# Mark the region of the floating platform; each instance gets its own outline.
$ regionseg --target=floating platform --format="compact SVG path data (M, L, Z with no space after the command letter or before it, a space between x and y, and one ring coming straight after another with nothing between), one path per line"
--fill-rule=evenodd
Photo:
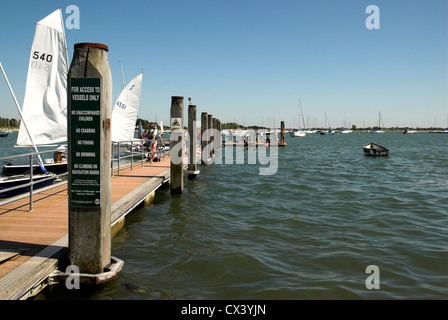
M29 197L24 197L1 202L0 211L0 300L23 300L35 295L51 282L52 276L58 276L59 263L68 257L68 207L67 182L40 190L34 194L33 211L29 212ZM112 193L111 197L112 207L111 219L112 237L124 224L126 215L139 205L151 202L157 189L170 180L170 160L168 156L160 162L145 163L143 167L135 164L132 171L128 169L120 169L120 175L111 176ZM100 274L94 281L103 281L112 275L113 270L106 270L104 274ZM113 264L116 271L122 267L119 261Z

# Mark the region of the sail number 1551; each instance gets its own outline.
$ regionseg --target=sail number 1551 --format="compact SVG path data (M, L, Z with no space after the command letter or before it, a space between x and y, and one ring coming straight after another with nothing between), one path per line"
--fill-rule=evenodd
M51 54L42 53L42 54L38 51L34 51L33 54L33 59L40 60L44 62L48 62L49 63L51 62L53 57L52 56Z

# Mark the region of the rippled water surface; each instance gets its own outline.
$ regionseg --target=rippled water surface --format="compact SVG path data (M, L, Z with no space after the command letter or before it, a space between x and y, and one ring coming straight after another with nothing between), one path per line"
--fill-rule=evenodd
M127 217L125 226L113 240L112 254L125 261L125 267L117 279L92 292L76 294L87 299L400 299L447 299L448 293L448 135L423 133L405 135L400 133L360 134L351 133L332 136L309 135L304 138L287 138L287 147L279 148L277 174L268 176L259 176L259 165L243 165L229 164L200 166L201 173L196 180L185 180L183 195L171 195L168 187L158 190L154 204L136 210ZM390 157L364 157L362 145L374 141L391 148ZM366 289L366 267L375 264L380 270L380 290ZM52 299L73 297L73 293L60 288L52 288L42 293L39 298Z

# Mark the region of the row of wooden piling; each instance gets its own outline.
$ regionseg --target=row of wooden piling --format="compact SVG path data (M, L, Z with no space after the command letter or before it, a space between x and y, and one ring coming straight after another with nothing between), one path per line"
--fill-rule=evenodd
M184 133L183 119L184 111L184 97L180 96L173 96L171 102L170 119L171 125L170 150L170 155L171 159L178 159L181 161L171 161L171 176L170 187L171 193L175 193L179 194L183 192L183 181L185 164L183 155ZM202 112L201 117L201 125L200 129L201 139L201 163L206 163L205 159L207 159L215 156L215 151L221 148L221 134L222 128L221 121L206 112ZM186 172L189 180L195 179L200 172L198 169L198 158L196 152L199 146L196 138L198 133L197 120L197 105L188 104L188 133L189 137L188 154L188 163ZM217 134L212 135L210 129L214 129ZM203 154L208 151L210 154ZM211 144L212 147L206 148ZM201 136L204 134L208 136Z
M111 205L110 192L111 134L112 94L112 79L107 57L108 47L102 44L88 43L75 44L74 54L68 76L68 163L69 173L68 178L69 208L69 253L70 263L77 266L82 274L100 274L113 263L111 255ZM184 156L184 97L174 95L171 99L170 122L171 131L170 146L170 192L179 194L183 192L184 174L187 173L189 179L194 179L199 173L198 166L197 147L197 109L195 105L188 104L189 159L186 167ZM91 139L95 146L96 158L91 160L98 169L98 184L92 183L86 187L86 192L91 194L96 193L98 198L91 202L78 200L84 189L76 183L75 167L89 165L82 162L86 159L78 158L76 151L80 150L79 145L86 141L81 139ZM221 121L206 112L201 113L201 163L207 163L210 158L216 156L216 150L220 149L222 141L221 136L222 127ZM80 104L72 95L72 85L86 86L92 82L98 90L100 98L98 104ZM81 137L76 134L78 128L87 124L76 120L76 115L83 112L97 112L98 117L94 117L89 125L94 128L98 138ZM282 122L281 142L284 143L284 122ZM79 110L80 106L87 110ZM208 135L203 138L202 134Z
M112 264L111 253L111 223L110 175L111 149L112 79L107 57L108 47L102 44L92 43L75 44L73 57L68 76L68 152L69 236L69 253L70 263L77 266L82 274L100 274ZM184 151L184 112L183 97L172 96L170 115L171 123L170 158L180 161L170 161L170 188L172 193L183 193L184 170L187 169L189 179L194 179L198 173L196 151L196 106L188 105L189 151L188 168L185 168ZM207 132L207 129L213 128L221 132L221 122L204 112L201 118L201 132ZM88 160L80 155L85 141L95 156ZM85 88L94 90L100 99L90 99L88 93L80 97L79 92L90 92ZM214 137L212 152L220 147L221 140ZM80 135L86 125L96 135ZM77 116L86 114L92 115L89 122ZM93 166L96 170L74 170Z

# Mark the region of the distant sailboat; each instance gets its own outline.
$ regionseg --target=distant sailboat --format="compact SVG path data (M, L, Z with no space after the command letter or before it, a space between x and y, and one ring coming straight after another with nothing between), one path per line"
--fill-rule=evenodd
M345 119L344 121L344 126L341 130L340 132L343 134L346 134L354 132L352 130L345 127Z
M327 116L325 112L325 125L326 127L328 121L328 128L330 129L323 131L318 132L322 135L334 135L335 133L335 131L331 129L330 124L329 126L329 121L327 120Z
M160 133L163 134L164 132L163 126L163 122L161 119L160 124Z
M139 104L143 73L141 73L128 83L128 84L122 91L115 104L112 114L112 133L111 140L115 142L119 142L123 141L130 142L137 139L134 138L135 130L135 126L137 119Z
M383 124L383 128L384 126L384 122L382 121L381 112L379 112L378 128L377 129L372 131L372 133L376 133L379 134L384 133L384 131L380 129L382 128L381 123Z
M302 130L301 131L300 123L301 119L303 120L302 110L301 106L301 102L299 98L299 108L298 106L299 114L298 120L299 122L298 129L294 129L294 130L289 132L291 137L304 137L306 136L306 132Z

